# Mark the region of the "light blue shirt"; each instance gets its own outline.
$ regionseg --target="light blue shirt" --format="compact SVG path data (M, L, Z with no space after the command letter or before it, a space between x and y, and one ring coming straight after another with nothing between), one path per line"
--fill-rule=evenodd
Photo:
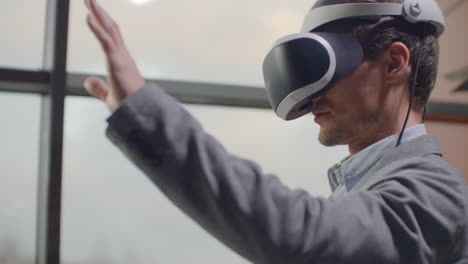
M333 196L336 197L348 193L361 179L384 155L395 147L399 134L396 134L385 138L369 146L357 153L346 158L328 170L328 176L330 185L333 192ZM427 134L424 124L419 124L406 129L405 130L400 144L402 144L420 136Z

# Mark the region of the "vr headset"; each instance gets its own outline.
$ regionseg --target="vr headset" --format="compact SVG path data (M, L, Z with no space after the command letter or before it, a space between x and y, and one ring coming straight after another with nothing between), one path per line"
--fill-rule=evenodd
M300 33L289 35L278 40L269 52L263 62L263 74L269 100L273 109L278 116L285 120L292 120L311 112L313 105L313 99L324 94L340 79L352 71L361 63L363 56L361 44L349 34L342 34L326 32L318 32L317 28L328 23L344 19L368 20L372 19L376 22L381 18L386 16L401 17L411 23L424 23L430 25L433 29L435 36L439 37L444 32L444 17L442 11L434 0L406 0L402 3L350 3L346 0L318 0L305 17Z

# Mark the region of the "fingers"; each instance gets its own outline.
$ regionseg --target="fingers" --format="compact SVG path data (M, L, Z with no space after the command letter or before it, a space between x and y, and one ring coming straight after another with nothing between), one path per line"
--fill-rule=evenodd
M117 25L104 9L97 4L96 0L84 0L89 10L87 17L87 24L102 46L106 56L108 67L109 82L107 84L104 80L94 77L90 77L86 79L84 85L87 91L92 95L105 102L111 111L115 111L124 99L144 86L145 81L139 72L133 59L126 48L124 42Z
M95 77L89 77L84 81L84 86L88 93L105 102L107 98L109 91L109 85L103 80L99 78Z
M110 38L109 34L102 28L94 15L88 13L87 18L87 22L89 27L100 43L106 54L111 52L115 47L114 41Z
M85 0L85 4L88 9L92 8L91 7L90 0Z
M101 43L105 51L110 51L120 46L123 46L123 40L118 26L115 22L101 6L94 0L85 0L85 3L88 8L90 12L87 17L88 24L93 32Z

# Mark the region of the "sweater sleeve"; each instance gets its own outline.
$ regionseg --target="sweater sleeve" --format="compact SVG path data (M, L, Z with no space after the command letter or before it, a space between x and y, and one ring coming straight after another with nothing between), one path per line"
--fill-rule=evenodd
M435 263L435 252L431 244L425 244L427 229L437 227L435 236L450 241L454 232L452 218L457 219L456 211L448 209L449 216L441 215L428 226L419 217L424 217L427 210L435 210L429 202L418 200L417 194L412 193L409 185L398 181L398 177L378 184L372 191L359 191L339 200L331 201L314 197L302 190L293 190L283 185L276 176L264 174L258 165L230 154L213 138L203 131L199 123L178 103L154 84L149 84L127 99L108 120L107 136L133 162L137 165L172 202L217 239L253 263L361 263ZM432 198L443 199L448 203L459 203L453 195L444 193ZM429 237L428 241L434 241L434 237Z

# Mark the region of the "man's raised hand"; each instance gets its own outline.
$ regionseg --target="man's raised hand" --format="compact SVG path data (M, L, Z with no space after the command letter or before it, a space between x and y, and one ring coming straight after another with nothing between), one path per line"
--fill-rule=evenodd
M87 18L87 24L101 45L106 57L108 73L108 77L107 82L97 77L88 77L84 83L85 89L92 95L105 102L109 109L113 112L118 108L126 97L134 93L143 87L145 82L138 69L125 44L117 24L99 4L94 0L84 0L89 11Z

